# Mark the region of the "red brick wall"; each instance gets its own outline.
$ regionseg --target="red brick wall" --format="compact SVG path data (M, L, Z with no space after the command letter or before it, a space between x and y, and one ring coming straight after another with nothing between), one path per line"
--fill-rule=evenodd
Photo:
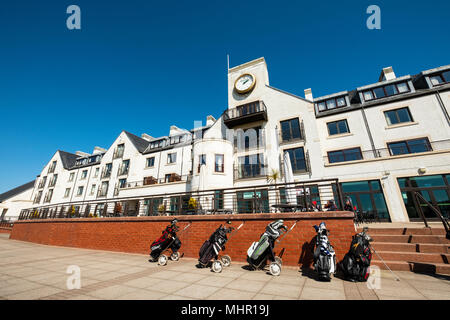
M244 226L228 241L224 254L229 254L234 261L245 261L247 250L251 243L258 240L268 223L281 218L289 228L294 222L298 220L296 227L274 248L277 253L284 247L283 263L287 265L310 265L312 261L311 249L316 234L313 225L325 221L330 232L329 238L335 249L338 260L341 260L349 248L351 237L355 232L353 221L353 214L348 212L326 212L322 213L252 214L206 216L178 216L180 231L190 222L191 226L179 237L183 244L180 251L188 257L198 258L198 251L202 244L221 223L225 223L228 219L232 220L232 226L237 227L244 221ZM50 245L74 247L136 253L148 254L150 244L161 235L162 231L174 217L130 217L128 218L95 218L73 219L37 220L15 222L10 239L21 240Z

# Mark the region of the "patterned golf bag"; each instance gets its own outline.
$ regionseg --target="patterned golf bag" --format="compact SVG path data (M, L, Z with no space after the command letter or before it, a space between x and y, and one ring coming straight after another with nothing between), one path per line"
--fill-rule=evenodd
M221 250L225 250L225 243L228 241L227 234L231 232L233 228L227 228L222 225L217 229L216 229L209 239L205 241L199 251L199 265L205 268L212 259L217 259L218 255Z
M151 249L150 256L155 262L163 252L168 249L171 249L173 254L179 250L181 246L181 242L178 238L176 233L180 230L176 224L178 220L173 220L171 224L167 226L165 230L162 233L161 237L154 241L151 245Z
M335 273L336 269L336 261L334 248L333 248L328 239L328 230L326 229L326 225L323 221L319 226L315 225L314 227L317 233L314 254L314 268L318 275L318 279L321 281L331 281L331 273Z
M372 253L370 247L370 243L373 239L367 234L365 229L362 232L357 234L352 237L352 241L348 252L341 263L341 268L343 271L345 276L348 280L356 282L356 281L363 282L367 281L370 273L370 266L372 257Z
M247 252L247 261L252 267L257 268L265 267L267 259L271 261L275 261L275 256L273 250L275 241L280 235L282 230L287 230L286 226L283 224L283 220L278 220L271 223L266 227L266 231L262 234L258 242L254 242L250 247Z

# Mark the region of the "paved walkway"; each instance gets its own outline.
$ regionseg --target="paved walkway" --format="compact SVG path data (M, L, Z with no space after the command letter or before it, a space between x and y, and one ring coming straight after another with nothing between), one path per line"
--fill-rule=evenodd
M395 272L401 279L397 282L389 272L381 271L379 289L369 289L366 283L352 283L335 278L329 283L318 282L307 275L303 275L297 268L284 267L280 277L274 277L262 271L249 271L242 269L244 265L235 263L220 274L213 273L208 269L195 269L196 260L183 258L178 262L169 261L167 266L161 267L149 262L146 255L131 254L48 246L25 242L9 240L7 234L0 234L0 299L179 299L210 299L215 300L238 299L400 299L443 299L450 300L450 278L402 272ZM68 290L66 282L70 274L66 273L67 268L72 265L80 266L81 275L81 288Z

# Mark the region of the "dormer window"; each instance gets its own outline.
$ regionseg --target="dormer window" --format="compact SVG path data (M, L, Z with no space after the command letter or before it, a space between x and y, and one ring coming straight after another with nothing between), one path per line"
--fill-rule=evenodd
M346 96L342 96L334 98L333 98L322 101L317 103L319 112L322 111L330 110L341 107L345 107L347 104L345 97Z
M364 100L367 101L373 100L395 95L408 92L410 91L409 87L407 83L408 82L399 82L399 83L378 87L364 91L363 94Z
M440 85L450 82L450 70L445 72L444 72L430 76L431 85L436 86Z

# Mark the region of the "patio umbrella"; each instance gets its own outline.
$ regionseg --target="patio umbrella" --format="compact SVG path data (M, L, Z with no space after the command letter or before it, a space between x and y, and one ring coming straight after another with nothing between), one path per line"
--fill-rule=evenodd
M285 175L284 173L285 182L289 184L285 186L287 187L285 188L293 188L291 189L286 189L286 198L289 204L296 205L297 205L297 200L295 187L294 183L294 179L292 167L289 154L286 150L284 153L284 167Z

